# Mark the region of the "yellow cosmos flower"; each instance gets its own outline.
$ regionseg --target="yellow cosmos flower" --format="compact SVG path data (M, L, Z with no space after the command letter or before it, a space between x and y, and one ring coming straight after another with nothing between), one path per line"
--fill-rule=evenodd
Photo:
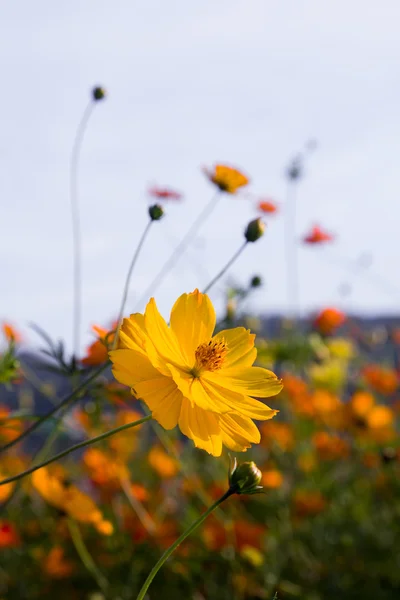
M251 419L264 420L271 419L277 412L253 397L265 398L276 395L283 386L274 373L263 368L253 366L257 352L254 346L255 335L241 327L222 331L213 336L216 320L215 311L209 297L196 290L192 293L181 295L172 308L169 327L161 316L153 299L148 303L144 315L137 313L124 320L120 331L119 348L109 353L113 366L115 379L131 388L133 394L144 401L152 412L152 416L166 429L171 429L178 425L183 434L193 440L195 445L215 456L221 455L223 444L234 451L244 451L254 443L260 443L260 432Z
M204 172L211 182L215 184L221 191L228 193L233 194L240 188L248 184L250 180L242 173L237 169L224 165L218 164L214 166L213 170L203 169Z

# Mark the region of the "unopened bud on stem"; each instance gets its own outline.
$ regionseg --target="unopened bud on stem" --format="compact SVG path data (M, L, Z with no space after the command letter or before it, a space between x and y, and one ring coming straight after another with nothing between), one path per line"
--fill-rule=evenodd
M265 224L261 218L257 218L249 223L245 231L245 237L248 242L254 242L258 240L264 234L265 228Z
M235 493L240 494L253 494L262 492L263 487L259 485L262 477L262 474L260 470L253 461L249 462L245 462L238 465L235 457L230 469L229 478L230 489Z
M156 204L149 207L149 215L152 221L156 221L161 219L164 215L164 211L161 205Z
M97 86L93 88L92 92L92 96L94 101L99 101L104 99L106 95L106 91L103 87Z

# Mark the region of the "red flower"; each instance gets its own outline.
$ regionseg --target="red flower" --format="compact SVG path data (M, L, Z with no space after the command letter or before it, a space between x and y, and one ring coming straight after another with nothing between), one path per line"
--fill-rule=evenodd
M151 196L159 199L170 200L180 200L184 197L181 193L166 187L160 187L154 186L148 189L148 194Z
M327 242L333 241L335 236L323 230L318 226L314 226L309 234L303 238L304 243L311 244L321 244Z
M19 536L14 526L11 522L5 521L0 521L0 548L6 548L18 546L20 542Z
M258 203L258 210L264 213L265 214L272 214L277 212L278 208L278 207L275 203L270 200L260 200Z

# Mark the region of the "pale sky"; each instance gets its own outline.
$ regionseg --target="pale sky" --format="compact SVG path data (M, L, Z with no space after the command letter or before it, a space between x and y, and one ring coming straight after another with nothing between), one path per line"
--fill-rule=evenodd
M2 286L0 316L20 326L35 344L38 338L26 327L31 320L71 346L72 254L68 188L70 152L74 134L93 85L102 84L109 90L107 99L97 105L84 140L80 176L84 288L82 346L91 341L90 325L109 323L118 311L125 276L137 240L147 221L147 187L154 183L173 187L185 193L184 203L166 206L167 216L153 227L133 279L127 313L214 191L200 169L220 161L240 168L252 179L248 190L283 204L285 197L284 171L291 157L311 138L318 140L318 148L310 158L298 195L298 232L300 237L316 222L338 235L327 262L321 249L299 247L302 312L341 301L337 286L350 278L336 263L336 259L355 259L365 252L372 254L374 278L358 277L346 308L362 312L397 312L399 295L388 293L389 285L397 286L399 257L400 127L399 117L400 73L399 0L335 0L280 0L125 1L71 0L67 4L45 0L2 2L0 25L1 109L0 165ZM252 200L225 196L181 262L156 293L157 304L166 316L178 294L205 286L241 244L243 228L256 214ZM269 219L266 236L247 250L232 269L230 277L243 284L255 273L262 275L267 285L254 296L251 305L255 312L283 311L287 308L283 234L283 213ZM217 288L210 295L220 309L222 296ZM389 283L384 287L377 285L377 276Z

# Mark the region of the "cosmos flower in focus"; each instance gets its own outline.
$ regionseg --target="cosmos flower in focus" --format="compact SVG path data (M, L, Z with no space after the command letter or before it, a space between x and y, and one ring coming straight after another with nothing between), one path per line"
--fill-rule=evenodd
M311 231L303 238L303 242L310 245L322 244L328 242L334 241L334 236L331 234L325 231L318 226L314 226Z
M180 296L172 308L169 327L159 312L153 297L148 304L144 315L137 313L124 320L120 331L119 348L109 353L115 378L132 389L133 394L144 401L152 412L152 416L166 429L171 429L178 425L183 434L193 440L196 446L217 457L222 453L222 444L235 451L245 451L253 443L259 443L261 434L251 419L262 420L271 419L277 412L255 398L266 398L278 394L283 385L275 374L263 368L252 366L256 358L257 351L254 347L255 336L242 327L221 331L215 335L216 316L214 308L208 296L196 290L192 293Z
M183 196L184 195L177 191L170 188L164 187L153 186L148 189L148 194L153 197L160 199L167 200L175 200L177 201L182 200Z
M331 307L322 310L317 316L314 321L314 325L322 334L327 335L332 333L342 325L343 325L346 320L345 314L336 308Z
M277 204L276 204L270 200L260 200L257 206L258 210L265 214L273 214L277 212L278 208Z
M240 188L248 184L250 180L242 173L236 169L225 165L217 164L212 171L204 167L203 171L210 181L216 185L221 191L233 194Z

